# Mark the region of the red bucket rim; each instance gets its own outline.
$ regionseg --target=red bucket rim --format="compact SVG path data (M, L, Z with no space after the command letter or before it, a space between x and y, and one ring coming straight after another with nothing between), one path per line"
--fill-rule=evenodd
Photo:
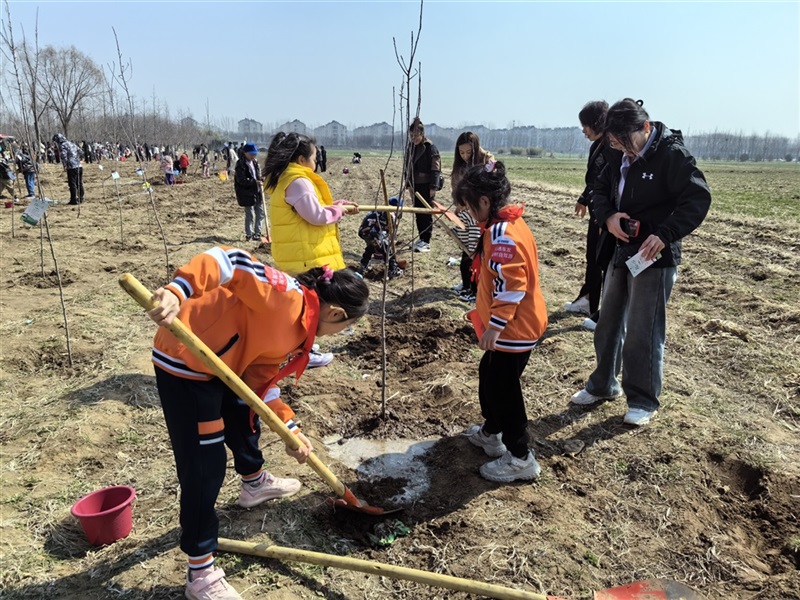
M74 503L70 510L71 514L77 518L98 517L117 512L131 504L137 495L135 489L130 486L122 486L112 486L96 490L84 496ZM98 513L81 512L77 509L78 505L90 497L117 489L121 489L129 491L128 497L116 506Z

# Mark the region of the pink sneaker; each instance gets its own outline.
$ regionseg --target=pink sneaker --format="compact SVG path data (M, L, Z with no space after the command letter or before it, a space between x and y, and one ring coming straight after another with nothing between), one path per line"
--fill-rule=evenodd
M224 570L212 566L195 572L193 581L187 581L185 592L185 597L191 600L244 600L226 580Z
M298 480L290 478L277 478L270 474L266 473L257 486L252 486L248 483L242 482L238 504L242 507L247 508L251 508L271 499L286 497L290 496L298 492L302 485Z

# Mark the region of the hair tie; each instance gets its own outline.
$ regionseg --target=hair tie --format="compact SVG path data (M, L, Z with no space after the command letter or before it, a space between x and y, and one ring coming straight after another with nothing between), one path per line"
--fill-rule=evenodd
M323 273L318 279L323 281L330 282L334 275L334 271L327 264L322 266Z
M491 160L486 163L486 164L484 168L487 173L489 173L493 172L495 168L496 162L495 160Z

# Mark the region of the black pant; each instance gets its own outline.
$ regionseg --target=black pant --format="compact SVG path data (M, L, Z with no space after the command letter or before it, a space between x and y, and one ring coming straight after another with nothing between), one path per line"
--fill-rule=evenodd
M82 167L73 168L67 169L68 184L70 192L70 203L76 203L83 202L84 198L84 189L82 177Z
M181 548L188 556L200 556L217 550L218 520L214 506L225 476L227 459L223 440L233 453L235 470L242 475L256 474L263 465L263 456L258 446L260 423L258 416L218 378L206 382L180 378L156 367L156 382L173 451L181 490L180 500Z
M586 257L586 265L584 283L578 295L578 298L588 295L590 315L594 315L598 309L601 297L602 284L604 277L606 264L601 265L597 259L597 248L599 237L599 227L590 217L587 234Z
M485 432L491 434L502 433L502 440L509 451L518 458L526 458L528 451L527 418L521 387L520 378L528 362L531 352L515 353L496 351L487 351L482 357L479 368L479 398L482 415L485 420L483 427Z
M433 217L429 214L415 214L416 225L419 231L419 237L423 242L430 243L432 234L432 227ZM424 184L420 183L414 185L414 191L417 192L430 204L430 184ZM415 193L414 200L414 207L427 208L420 202Z
M368 241L360 262L363 268L366 269L373 255L376 251L380 250L384 255L389 257L389 268L390 272L398 268L397 261L391 251L390 245L387 239L382 241L375 240Z
M471 256L464 252L462 254L460 265L460 274L461 272L463 290L466 291L468 290L472 295L476 295L477 289L477 282L472 281L472 273L471 268L473 260Z

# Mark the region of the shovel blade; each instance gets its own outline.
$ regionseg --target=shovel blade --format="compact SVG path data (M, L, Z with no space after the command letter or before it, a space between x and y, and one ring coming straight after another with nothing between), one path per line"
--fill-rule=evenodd
M678 582L660 579L651 579L595 592L594 600L703 600L702 596L690 588Z
M450 221L459 229L465 229L464 223L460 220L456 214L451 211L447 210L447 208L441 204L435 201L431 201L432 206L436 209L442 211L445 218Z
M379 507L370 506L356 497L349 488L345 488L345 492L341 497L335 498L330 497L326 499L327 503L335 508L338 507L345 508L352 511L375 516L387 515L402 511L402 508L385 510Z

